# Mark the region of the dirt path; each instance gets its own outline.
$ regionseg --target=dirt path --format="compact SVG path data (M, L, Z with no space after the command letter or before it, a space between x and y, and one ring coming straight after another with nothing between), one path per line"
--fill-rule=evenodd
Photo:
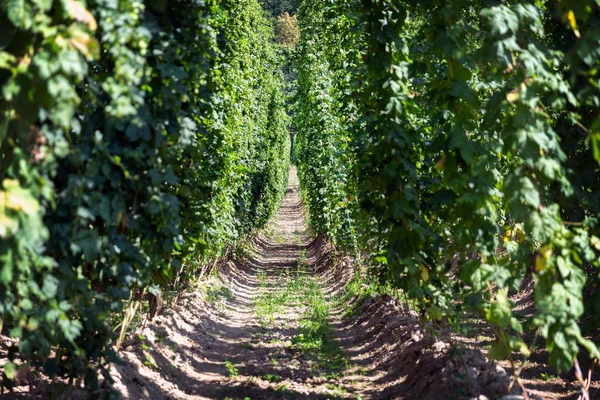
M445 399L517 399L521 396L503 397L511 381L502 366L486 359L480 343L462 343L438 328L431 329L394 294L382 294L379 289L370 291L367 279L353 279L356 261L337 255L326 242L309 234L301 201L296 173L292 169L288 190L277 217L263 233L238 248L229 261L222 263L213 275L188 291L173 309L165 311L150 324L124 343L121 353L124 362L113 369L114 389L124 399L241 399ZM528 382L532 398L577 398L576 382L558 390L538 380ZM82 399L91 397L85 389L75 389L57 398ZM1 398L13 399L29 398L25 390ZM519 393L515 385L512 393Z
M479 351L453 349L449 342L423 327L418 317L394 296L365 292L363 279L352 281L354 273L353 261L336 255L328 244L308 233L304 211L301 203L296 173L292 169L288 190L277 217L263 233L239 248L229 261L219 266L218 273L187 293L177 306L159 316L135 338L125 343L122 355L125 363L114 369L115 389L126 399L407 399L487 399L481 393L497 399L499 393L505 393L509 380L503 369L486 359Z
M353 279L357 261L336 253L328 243L309 234L301 201L296 173L292 168L287 193L276 218L264 232L239 247L229 260L220 264L214 274L188 290L172 309L165 311L123 344L121 354L123 362L113 368L114 388L122 398L134 400L147 399L253 399L478 399L501 398L511 381L502 367L486 359L481 350L453 345L443 331L423 324L417 314L399 300L399 295L371 285L372 279ZM91 396L82 388L74 388L58 399L83 399Z
M323 243L309 236L299 195L297 177L292 169L288 190L277 217L266 231L236 254L236 261L221 266L217 277L210 279L203 290L193 291L172 311L156 318L139 339L127 342L123 354L127 364L116 368L117 388L125 398L226 399L257 399L280 398L290 399L361 398L359 393L364 387L364 371L353 366L338 341L341 333L333 329L340 326L340 316L334 312L336 285L324 285L317 269L330 255L323 251Z

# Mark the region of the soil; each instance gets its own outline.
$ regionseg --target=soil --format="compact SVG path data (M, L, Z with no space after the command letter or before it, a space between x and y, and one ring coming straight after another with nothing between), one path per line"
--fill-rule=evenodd
M502 368L490 362L477 350L461 354L461 360L454 356L449 342L432 336L421 326L417 316L392 297L352 299L345 303L336 301L355 272L349 259L337 256L324 239L309 235L295 172L292 170L289 188L277 217L267 230L255 238L234 259L219 266L217 287L221 285L230 292L217 304L208 302L202 290L190 291L174 309L159 316L142 332L144 340L131 340L122 353L126 364L115 367L116 389L127 399L321 399L341 398L366 399L428 399L477 398L480 394L496 398L505 392L510 380ZM329 318L333 339L346 360L346 366L333 375L313 357L304 355L293 346L298 336L304 308L295 303L286 304L265 327L257 317L256 300L267 290L275 290L293 278L302 259L309 274L318 278L326 300L331 305ZM260 274L266 274L270 284L266 287L260 283ZM344 315L349 307L358 311L351 315Z
M114 388L124 399L390 399L481 399L492 398L519 399L518 392L514 387L512 396L505 397L510 381L506 365L487 360L484 353L470 344L482 345L478 340L453 337L423 325L416 314L398 299L391 296L344 297L344 289L355 273L354 261L337 253L324 239L310 235L301 201L296 173L292 169L288 191L277 216L265 231L250 240L217 268L216 273L196 287L190 288L171 309L165 310L123 344L121 354L123 362L113 368ZM557 390L575 399L574 391L552 385L545 387L539 385L542 380L534 377L535 395L544 398L559 398L551 394ZM320 309L313 311L308 303L316 298ZM307 342L307 336L315 335L319 340ZM0 399L17 398L18 394L9 397L0 395Z
M521 370L519 376L530 397L534 399L556 400L571 399L580 399L580 385L573 371L560 374L549 365L548 355L542 339L536 338L533 332L527 330L524 335L524 341L533 351L525 363L522 357L517 357L517 367ZM512 295L511 299L514 305L513 312L523 324L535 317L535 307L533 298L534 280L529 276L524 282L522 290ZM483 354L487 355L489 347L494 343L494 333L484 320L476 320L475 334L467 336L461 335L453 335L453 342L470 348L481 349ZM579 357L580 367L586 379L593 362L582 352ZM600 382L592 379L589 389L588 388L590 399L600 399ZM509 374L513 375L513 368L508 360L498 362ZM597 371L591 378L597 377Z

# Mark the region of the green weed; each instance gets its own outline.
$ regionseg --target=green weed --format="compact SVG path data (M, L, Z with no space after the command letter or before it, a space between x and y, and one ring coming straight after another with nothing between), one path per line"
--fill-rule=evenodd
M559 377L554 375L543 372L540 375L541 379L547 382L549 382L556 379L559 379Z
M152 356L147 353L145 353L144 352L145 360L143 363L144 365L149 367L154 370L159 370L159 368Z
M289 390L290 386L287 384L281 384L277 386L276 390L281 392Z
M263 271L256 274L260 289L260 295L255 298L256 313L261 323L266 324L274 321L276 314L286 307L298 306L303 309L300 321L298 334L292 339L291 349L301 353L307 357L312 370L314 374L320 374L327 379L339 379L343 371L350 366L349 360L335 340L333 329L330 323L331 305L323 293L322 287L317 278L303 272L308 265L306 252L303 252L298 259L298 270L292 275L269 276ZM278 381L277 375L265 375L264 379L273 382ZM271 357L270 362L275 366L280 363L275 359ZM335 387L335 393L342 393L341 388Z
M329 375L334 374L336 375L349 367L349 361L334 339L333 330L329 322L330 314L330 305L323 294L321 286L315 278L310 277L303 280L304 286L304 291L302 297L306 305L305 312L299 324L299 333L292 341L292 347L311 358L314 362L313 367L316 371L321 371Z
M260 271L256 276L260 286L260 293L255 299L255 311L260 322L264 326L274 322L276 314L287 306L293 304L297 295L295 279L282 274L278 277L270 280L264 271Z
M264 375L263 379L271 383L277 383L277 382L281 381L281 376L272 374L267 374L265 375Z
M230 361L226 361L225 363L225 367L228 373L228 376L232 378L235 378L239 376L239 371Z

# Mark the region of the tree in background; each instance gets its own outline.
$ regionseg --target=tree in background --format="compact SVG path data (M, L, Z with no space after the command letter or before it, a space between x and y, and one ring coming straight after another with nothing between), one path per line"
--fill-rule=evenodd
M291 48L295 48L297 45L300 38L300 32L296 15L291 15L287 12L285 12L277 17L277 24L276 28L277 36L277 41L278 43Z
M296 14L297 10L297 0L259 0L263 5L264 9L270 13L275 18L286 12L292 14Z

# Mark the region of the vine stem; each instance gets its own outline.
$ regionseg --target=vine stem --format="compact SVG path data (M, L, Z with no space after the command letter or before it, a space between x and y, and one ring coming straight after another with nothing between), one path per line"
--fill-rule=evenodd
M125 336L129 327L142 303L142 299L146 292L146 287L142 291L142 292L139 300L133 300L127 310L125 311L121 325L120 333L115 345L116 351L119 350L125 338Z
M564 226L565 225L572 226L585 226L585 223L583 222L575 222L563 221Z
M581 387L581 394L578 398L578 400L590 400L588 389L591 381L591 369L589 370L588 375L588 379L584 380L580 366L576 356L574 359L574 364L575 374L578 381Z

